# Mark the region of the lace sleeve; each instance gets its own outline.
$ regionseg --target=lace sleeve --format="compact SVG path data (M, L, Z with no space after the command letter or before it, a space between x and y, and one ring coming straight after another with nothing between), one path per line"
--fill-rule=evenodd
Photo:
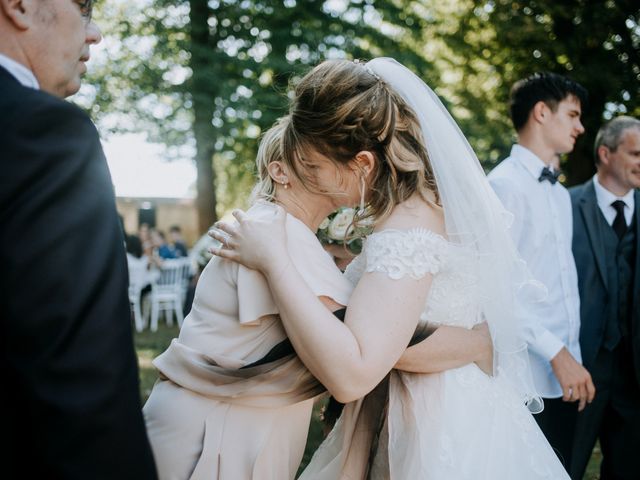
M417 280L428 274L435 274L439 272L443 265L444 252L448 242L442 237L426 229L401 230L384 230L370 235L365 244L363 252L366 256L366 272L377 272L386 273L391 279L399 279L407 275Z

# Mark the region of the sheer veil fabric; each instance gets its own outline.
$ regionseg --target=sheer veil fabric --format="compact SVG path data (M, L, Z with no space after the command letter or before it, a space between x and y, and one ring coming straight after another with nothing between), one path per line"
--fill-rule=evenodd
M450 242L471 248L475 252L476 270L481 288L482 311L491 331L494 347L494 373L507 377L533 414L542 411L543 403L533 384L523 332L526 324L523 317L527 314L527 303L542 300L546 294L546 288L532 278L523 260L519 257L508 231L512 218L493 191L476 156L461 130L433 91L416 75L392 58L376 58L366 63L366 68L400 95L418 118L427 152L435 177L445 217L446 232Z
M381 480L415 478L467 480L477 478L568 479L565 470L530 414L542 410L543 404L535 389L530 370L525 339L529 302L541 301L547 293L545 287L534 281L512 243L509 228L513 218L504 208L490 186L476 156L459 128L432 90L406 68L391 58L377 58L361 66L403 98L416 115L436 181L445 218L446 238L424 229L385 230L372 234L366 241L361 254L349 266L345 275L355 284L363 273L376 271L394 278L424 270L434 275L425 309L426 320L441 324L469 327L485 319L489 324L494 346L494 376L489 378L474 363L434 374L416 374L394 370L371 392L361 399L347 404L332 431L315 453L300 480Z

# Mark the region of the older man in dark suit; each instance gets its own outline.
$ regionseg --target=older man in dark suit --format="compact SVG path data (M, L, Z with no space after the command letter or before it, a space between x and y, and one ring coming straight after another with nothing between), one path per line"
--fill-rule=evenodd
M591 373L597 393L593 402L579 415L576 428L571 475L574 480L582 479L595 442L599 438L602 451L601 479L638 479L640 474L640 235L638 224L640 208L640 128L639 119L622 116L608 122L598 132L595 144L596 176L584 184L571 189L574 224L573 251L578 272L581 303L581 320L580 343L584 365Z
M154 479L156 473L141 414L136 359L133 347L127 289L128 279L122 233L118 223L111 180L95 127L83 111L60 99L78 91L91 45L100 42L100 32L91 19L91 0L0 0L0 219L0 315L3 333L1 372L3 380L3 424L2 474L4 478L97 479Z

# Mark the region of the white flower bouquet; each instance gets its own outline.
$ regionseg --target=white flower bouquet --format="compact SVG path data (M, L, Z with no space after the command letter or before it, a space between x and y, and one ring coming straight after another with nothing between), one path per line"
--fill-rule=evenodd
M352 254L357 255L361 252L363 237L372 232L372 224L369 217L363 220L356 220L356 209L347 207L342 207L329 215L320 225L318 229L317 236L320 241L325 244L335 244L344 245Z

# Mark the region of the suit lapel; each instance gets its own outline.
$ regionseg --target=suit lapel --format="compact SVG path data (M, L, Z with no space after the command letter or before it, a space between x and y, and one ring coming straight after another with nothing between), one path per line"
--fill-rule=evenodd
M1 65L0 66L0 80L13 81L17 82L17 79L7 70Z
M633 288L634 290L633 296L634 300L634 305L638 305L640 302L640 190L635 190L635 217L636 239L636 252L635 271ZM638 312L638 308L634 308L634 311Z
M605 286L608 290L608 279L605 256L604 241L602 235L601 223L599 219L601 213L598 206L594 187L591 181L586 186L580 202L580 207L584 220L586 228L596 260L596 262Z

